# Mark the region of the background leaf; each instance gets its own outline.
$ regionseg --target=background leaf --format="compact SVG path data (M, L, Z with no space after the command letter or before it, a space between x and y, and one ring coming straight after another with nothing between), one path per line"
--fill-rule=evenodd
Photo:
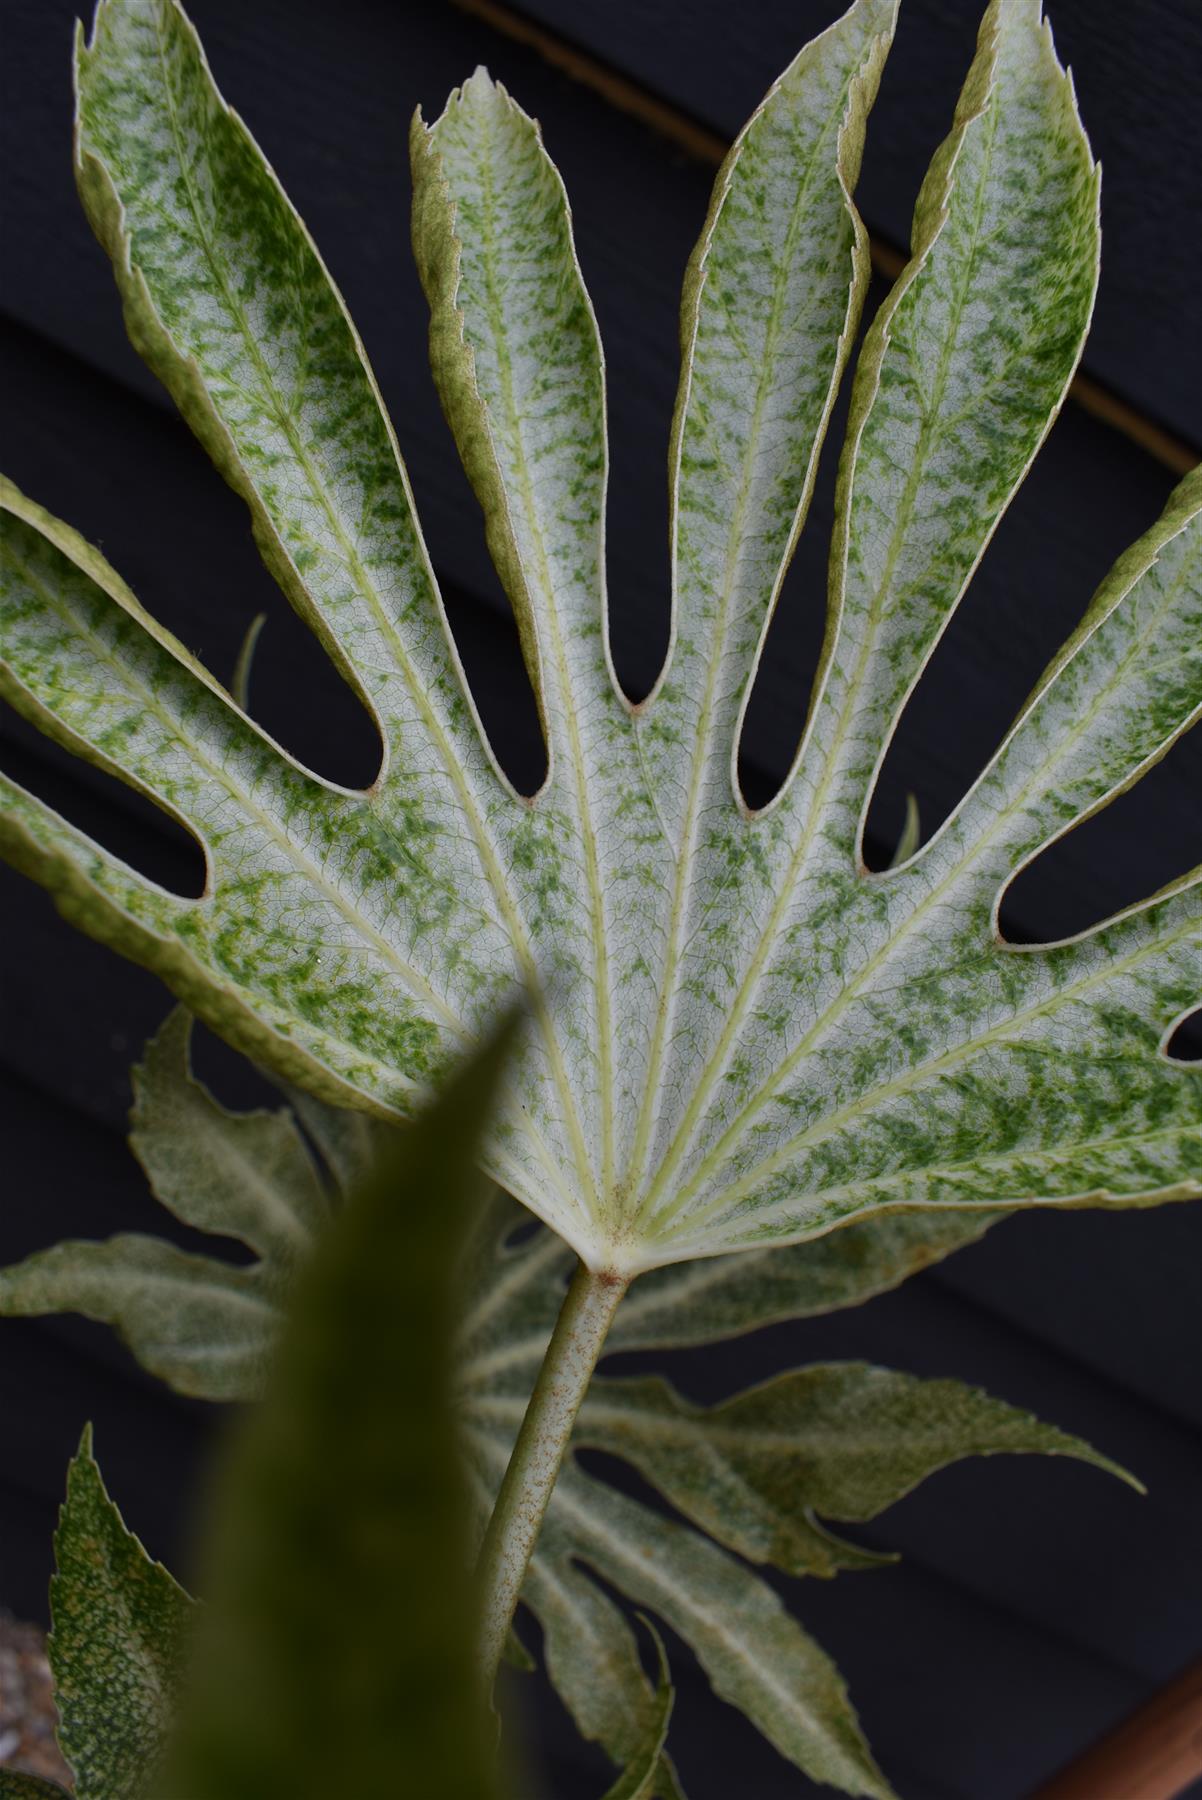
M673 1705L673 1695L667 1657L662 1641L652 1625L644 1619L644 1623L652 1636L658 1656L659 1676L653 1711L645 1740L618 1780L606 1793L605 1800L654 1800L658 1793L670 1800L679 1793L673 1777L669 1777L670 1786L664 1787L663 1752Z
M577 1424L577 1442L624 1457L658 1488L678 1511L714 1538L753 1561L772 1563L789 1573L827 1575L881 1560L875 1553L830 1537L814 1516L849 1522L872 1519L930 1475L965 1456L1015 1452L1072 1455L1129 1480L1123 1470L1079 1440L956 1380L925 1380L864 1364L846 1363L796 1369L712 1407L696 1407L658 1376L598 1381Z
M774 1322L816 1315L858 1304L897 1285L915 1273L974 1241L1006 1215L1003 1211L947 1210L882 1216L849 1225L799 1245L744 1252L655 1269L640 1278L623 1303L609 1341L611 1349L677 1348L740 1334Z
M1085 1443L975 1389L852 1363L798 1369L711 1408L693 1406L659 1378L595 1377L578 1416L574 1443L622 1456L663 1493L683 1520L666 1518L572 1463L560 1474L522 1595L543 1626L546 1671L585 1736L598 1740L617 1763L629 1760L652 1703L633 1632L608 1588L664 1619L693 1649L718 1694L739 1707L782 1754L809 1774L852 1793L887 1794L888 1786L868 1751L838 1672L765 1581L740 1558L774 1562L788 1573L827 1575L881 1563L882 1555L832 1536L820 1521L868 1519L937 1469L962 1456L1010 1451L1072 1455L1132 1480ZM473 1297L461 1346L461 1401L481 1523L488 1511L562 1297L569 1256L548 1231L514 1235L522 1216L502 1195L483 1215L474 1234L467 1275ZM674 1342L673 1294L682 1311L681 1341L698 1342L703 1303L687 1278L723 1269L713 1261L681 1271L665 1270L640 1279L619 1310L614 1341L645 1280L655 1298L647 1319L656 1342ZM780 1305L790 1290L758 1284L756 1256L728 1258L732 1274L745 1261L751 1279L733 1289L735 1329L748 1328L756 1295ZM802 1278L791 1292L799 1314L812 1294ZM832 1249L851 1227L805 1249ZM861 1231L909 1223L899 1218L863 1224ZM642 1341L638 1316L623 1349ZM859 1257L847 1266L854 1295ZM789 1264L789 1253L773 1252L770 1264Z
M698 1528L744 1557L772 1562L792 1573L828 1574L881 1562L881 1554L835 1537L822 1522L871 1518L929 1473L960 1456L1010 1450L1071 1454L1114 1469L1087 1445L969 1387L845 1363L797 1370L714 1408L694 1407L659 1379L596 1377L582 1410L576 1439L627 1458ZM661 1613L687 1638L702 1628L709 1673L801 1767L844 1767L848 1754L861 1756L860 1780L880 1782L860 1742L835 1671L754 1574L690 1532L576 1470L573 1487L556 1497L523 1594L543 1625L545 1666L581 1729L626 1768L636 1761L660 1714L628 1620L588 1572L594 1567L621 1592ZM625 1349L695 1344L860 1301L981 1234L990 1214L917 1214L864 1221L792 1249L752 1252L652 1272L637 1281L618 1313L610 1346ZM557 1313L572 1259L567 1247L501 1194L480 1212L460 1259L459 1287L471 1300L459 1324L458 1379L479 1521L484 1519ZM165 1372L183 1386L200 1372L218 1398L220 1370L237 1366L239 1341L220 1309L191 1315L197 1341L186 1346L180 1319L164 1313L178 1367ZM362 1120L297 1096L311 1135L342 1168L347 1186L369 1159L373 1132ZM165 1166L187 1171L187 1159L168 1153L170 1130L196 1131L182 1028L173 1020L177 1052L161 1066ZM246 1365L247 1392L259 1392L294 1274L286 1268L263 1301L264 1339L255 1363ZM792 1690L812 1692L833 1721L825 1737L804 1712L789 1712L755 1649L761 1631ZM160 1252L167 1265L184 1253L144 1238L148 1280L130 1301L148 1339ZM235 1169L250 1191L216 1198L209 1229L245 1216L261 1173ZM661 1756L656 1791L675 1800L680 1791L672 1766ZM659 1585L637 1571L647 1545L658 1544ZM198 1283L210 1284L228 1265L196 1257ZM689 1598L693 1581L713 1618L698 1628ZM122 1277L137 1284L138 1258L123 1250ZM84 1291L78 1268L63 1279Z
M90 1427L68 1472L67 1493L55 1539L56 1572L51 1583L52 1630L47 1645L59 1717L58 1742L74 1774L76 1800L135 1800L146 1792L180 1696L194 1610L192 1601L161 1565L151 1560L136 1537L127 1530L105 1488L92 1452Z
M157 1197L181 1220L201 1231L239 1240L256 1254L249 1267L185 1251L147 1235L123 1234L104 1243L66 1242L0 1273L0 1312L18 1316L68 1309L113 1324L141 1363L183 1392L209 1399L243 1399L260 1393L285 1294L297 1264L330 1211L330 1197L290 1111L231 1114L190 1073L191 1018L177 1007L147 1046L143 1063L135 1070L131 1141ZM366 1120L341 1117L313 1100L305 1110L338 1182L360 1179L369 1166L370 1128Z

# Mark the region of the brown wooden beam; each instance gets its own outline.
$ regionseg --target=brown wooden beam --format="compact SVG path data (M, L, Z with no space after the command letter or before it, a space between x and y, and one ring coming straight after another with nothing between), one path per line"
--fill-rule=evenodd
M1202 1663L1201 1659L1081 1757L1037 1790L1030 1800L1174 1800L1202 1776Z

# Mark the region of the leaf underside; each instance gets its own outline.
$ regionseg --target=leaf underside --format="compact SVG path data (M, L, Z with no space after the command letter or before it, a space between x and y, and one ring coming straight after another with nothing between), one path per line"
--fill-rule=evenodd
M786 69L730 152L684 286L681 385L672 437L673 643L656 692L636 710L618 692L608 653L603 553L606 464L603 363L561 184L532 121L480 71L413 138L415 252L429 300L434 374L516 616L547 739L550 773L532 802L511 792L485 741L449 634L391 431L360 344L320 258L243 124L220 100L192 29L173 0L104 0L78 58L80 195L114 265L131 336L247 506L265 560L380 726L383 767L367 792L337 789L294 763L139 605L98 553L32 503L6 492L0 689L28 718L170 810L203 844L210 874L199 900L165 894L8 780L0 797L0 845L81 927L149 966L233 1043L324 1098L400 1117L520 983L532 994L531 1021L486 1158L491 1173L595 1265L634 1270L739 1248L799 1241L882 1209L1151 1202L1198 1193L1199 1073L1162 1053L1174 1023L1198 1001L1196 875L1071 942L1017 949L997 935L998 898L1020 866L1138 777L1196 714L1202 693L1202 475L1187 476L1152 529L1118 563L977 783L935 836L889 872L866 873L859 846L872 784L900 712L1066 392L1090 317L1097 270L1097 173L1036 0L993 0L953 124L915 208L912 257L870 328L857 364L839 476L826 642L795 765L778 800L752 815L734 780L740 724L771 611L799 529L868 277L865 237L850 197L893 20L893 0L860 0Z

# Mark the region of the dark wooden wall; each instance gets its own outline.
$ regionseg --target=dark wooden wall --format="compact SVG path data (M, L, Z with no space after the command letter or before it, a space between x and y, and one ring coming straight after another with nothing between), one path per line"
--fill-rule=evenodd
M725 1391L791 1361L849 1355L976 1381L1097 1443L1148 1481L1146 1500L1076 1465L998 1459L939 1476L864 1536L905 1551L894 1570L792 1587L790 1603L842 1663L878 1753L908 1800L1015 1800L1202 1651L1202 1206L1146 1214L1019 1218L944 1268L855 1312L675 1363L676 1378L699 1395ZM612 579L621 670L632 691L650 686L664 640L666 437L676 370L676 292L713 175L708 160L802 40L830 20L838 0L522 0L520 12L423 0L192 0L219 82L253 127L315 233L360 325L394 416L464 653L501 752L520 780L536 781L541 752L511 628L425 367L424 309L407 249L406 121L415 102L436 113L449 87L484 60L540 119L573 198L581 254L607 345L613 418ZM1197 247L1202 223L1202 14L1195 0L1059 0L1052 17L1104 169L1104 275L1082 404L1069 405L905 718L872 819L881 848L896 835L907 788L931 828L959 795L1117 552L1153 519L1202 426ZM372 734L257 563L243 516L125 341L108 266L85 226L71 187L69 63L73 0L4 0L5 274L0 329L5 469L29 492L98 541L140 595L219 675L230 671L246 622L266 610L253 703L269 729L318 770L353 783L374 775ZM153 1209L122 1139L129 1064L168 1006L157 983L69 931L38 891L0 869L0 1259L8 1261L61 1235L154 1225ZM186 1570L188 1518L213 1430L212 1415L144 1379L108 1335L73 1319L0 1326L0 1604L42 1615L51 1532L66 1461L88 1417L115 1494L153 1551ZM1047 938L1093 923L1198 861L1200 745L1194 734L1129 796L1040 863L1011 897L1011 930ZM945 128L975 31L975 0L909 0L871 131L861 201L885 250L902 245L923 164ZM70 761L7 714L0 721L2 764L160 880L195 887L200 861L190 842L124 788ZM817 647L830 469L787 589L744 752L748 788L766 793L790 756ZM813 1791L709 1696L677 1645L681 1769L693 1797L772 1799ZM604 1784L545 1701L552 1792L573 1799ZM213 1050L213 1067L235 1097L247 1077Z

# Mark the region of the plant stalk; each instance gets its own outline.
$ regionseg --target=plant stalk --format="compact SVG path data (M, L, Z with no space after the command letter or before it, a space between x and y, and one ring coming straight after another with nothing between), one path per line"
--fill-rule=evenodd
M525 1575L579 1410L617 1308L630 1281L612 1272L595 1272L580 1263L570 1283L510 1457L481 1548L477 1573L480 1590L479 1666L485 1693L491 1693Z

